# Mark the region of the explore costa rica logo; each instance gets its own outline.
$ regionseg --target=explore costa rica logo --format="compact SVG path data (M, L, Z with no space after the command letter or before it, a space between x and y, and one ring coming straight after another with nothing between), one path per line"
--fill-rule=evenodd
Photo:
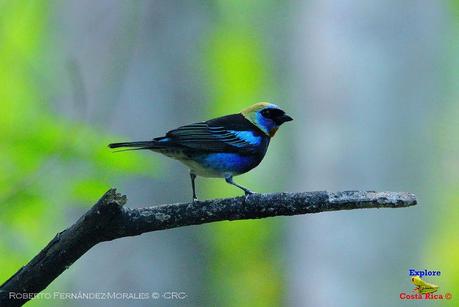
M452 299L452 295L450 292L442 293L436 293L440 287L433 283L427 281L423 279L425 276L432 277L437 277L441 276L441 272L434 270L426 270L428 269L421 270L409 269L408 273L411 283L416 287L409 293L401 292L399 296L401 300L441 300L445 299L448 300Z

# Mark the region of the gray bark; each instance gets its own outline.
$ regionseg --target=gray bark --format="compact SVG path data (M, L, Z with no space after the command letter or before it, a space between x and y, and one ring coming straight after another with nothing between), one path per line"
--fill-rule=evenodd
M410 193L349 191L333 193L323 191L313 192L257 194L239 197L173 204L168 204L136 209L123 207L127 200L126 196L116 193L116 189L111 189L88 211L75 223L65 230L57 234L46 247L27 264L0 286L0 306L21 306L31 298L26 296L20 299L13 299L12 294L38 293L44 289L65 270L92 247L98 243L128 236L135 236L147 232L227 220L256 219L277 216L284 216L331 211L371 208L401 208L416 205L417 201L415 195Z

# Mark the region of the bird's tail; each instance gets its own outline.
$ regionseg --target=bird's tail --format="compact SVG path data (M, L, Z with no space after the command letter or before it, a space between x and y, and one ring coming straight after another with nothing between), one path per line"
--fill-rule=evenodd
M142 141L128 142L112 143L107 146L110 148L130 148L124 150L130 150L157 149L161 147L162 146L158 146L158 142L154 140L150 141Z

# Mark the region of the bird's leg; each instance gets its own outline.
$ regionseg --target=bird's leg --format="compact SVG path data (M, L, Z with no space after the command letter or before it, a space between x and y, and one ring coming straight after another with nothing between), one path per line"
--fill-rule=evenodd
M190 175L192 187L193 197L193 202L198 200L196 194L195 187L195 183L196 175L194 173L190 171Z
M246 196L252 194L254 194L255 193L246 188L234 182L232 176L227 176L226 178L225 176L225 181L230 184L235 186L243 190L244 191Z

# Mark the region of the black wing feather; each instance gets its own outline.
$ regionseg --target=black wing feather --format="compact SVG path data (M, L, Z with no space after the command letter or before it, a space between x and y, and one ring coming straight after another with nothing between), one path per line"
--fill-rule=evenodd
M158 141L162 140L170 145L175 146L186 147L191 149L216 152L229 152L252 153L258 151L258 146L245 141L227 130L246 131L253 131L256 135L264 136L258 128L247 120L240 114L234 114L210 120L206 122L201 122L183 126L168 132L165 137L154 139Z

